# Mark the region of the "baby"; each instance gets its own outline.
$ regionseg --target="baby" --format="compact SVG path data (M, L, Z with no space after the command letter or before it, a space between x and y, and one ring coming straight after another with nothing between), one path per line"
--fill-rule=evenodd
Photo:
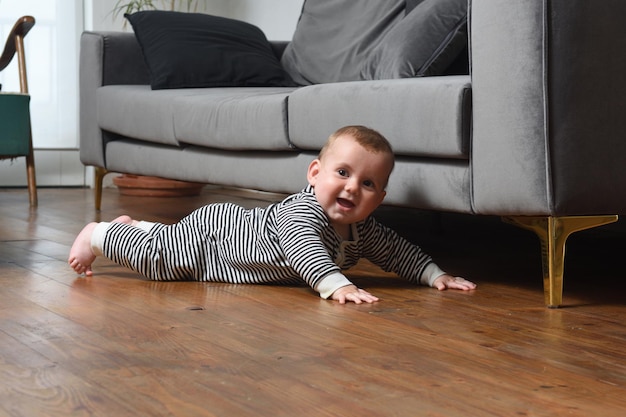
M308 186L303 190L265 208L246 209L231 203L210 204L197 209L177 223L169 225L134 220L127 216L121 216L111 222L89 223L78 235L71 249L68 262L78 274L92 275L91 266L97 256L102 255L153 280L187 280L255 284L277 283L286 284L306 283L323 297L341 302L370 303L378 301L377 297L355 286L341 271L355 265L360 258L365 258L387 271L391 271L413 283L444 289L472 290L477 286L468 280L445 273L418 247L376 221L371 215L384 199L386 186L394 165L394 156L389 142L377 131L361 126L346 126L332 134L318 156L309 166L307 173Z

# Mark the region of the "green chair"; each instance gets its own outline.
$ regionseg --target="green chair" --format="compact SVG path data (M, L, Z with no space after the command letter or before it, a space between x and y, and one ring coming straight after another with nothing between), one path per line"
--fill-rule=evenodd
M0 59L0 71L4 70L17 54L17 58L20 86L20 93L0 93L0 159L12 159L18 157L26 157L27 176L30 206L38 206L36 183L35 166L32 142L28 86L27 80L24 47L24 38L36 22L32 16L25 16L18 19L10 32Z

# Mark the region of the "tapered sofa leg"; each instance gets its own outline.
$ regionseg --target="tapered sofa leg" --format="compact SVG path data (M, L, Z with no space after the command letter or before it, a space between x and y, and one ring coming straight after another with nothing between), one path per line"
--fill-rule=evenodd
M100 212L101 206L103 186L103 180L106 174L108 174L108 170L104 168L99 167L95 167L94 195L95 197L95 209Z
M611 223L618 220L618 215L609 215L605 216L566 216L562 217L544 216L527 216L503 217L502 220L506 222L535 232L540 240L541 244L544 290L545 305L550 308L558 308L562 303L565 244L568 237L571 233Z

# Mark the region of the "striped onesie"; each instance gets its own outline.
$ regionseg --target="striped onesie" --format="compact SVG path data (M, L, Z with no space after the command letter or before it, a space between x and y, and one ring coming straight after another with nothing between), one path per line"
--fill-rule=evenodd
M315 197L313 188L309 186L303 190L265 208L246 209L231 203L212 204L199 208L177 223L171 225L143 222L136 226L119 223L100 223L92 237L92 248L97 255L102 255L152 280L168 281L175 280L189 280L249 284L275 283L286 284L306 283L327 299L337 288L352 284L340 271L355 265L360 258L366 258L386 271L394 272L416 284L431 285L438 276L444 273L423 251L371 217L352 225L352 240L344 242L335 231Z

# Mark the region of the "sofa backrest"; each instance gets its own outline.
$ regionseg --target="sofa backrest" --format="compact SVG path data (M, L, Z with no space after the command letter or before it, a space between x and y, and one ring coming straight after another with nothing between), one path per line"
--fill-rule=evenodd
M467 44L467 0L305 0L293 39L282 56L281 63L293 80L302 85L347 81L401 78L442 74L465 48Z

